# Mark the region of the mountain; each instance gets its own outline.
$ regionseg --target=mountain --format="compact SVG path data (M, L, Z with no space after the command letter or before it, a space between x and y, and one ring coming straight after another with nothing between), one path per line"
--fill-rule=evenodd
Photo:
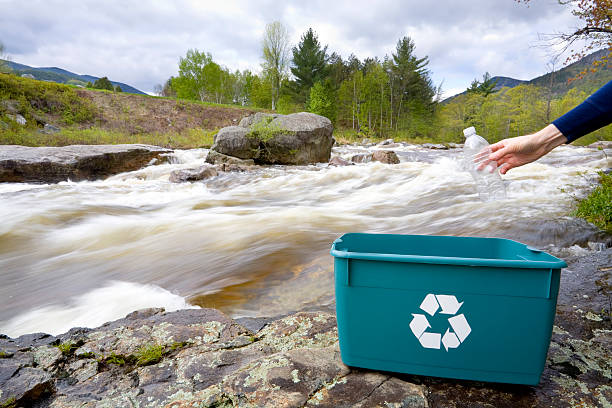
M551 86L551 78L552 80L552 91L554 96L559 96L564 94L571 89L576 87L587 91L592 92L612 79L612 67L611 62L594 73L588 73L584 78L567 83L568 80L574 78L582 71L586 69L590 69L594 60L599 59L608 53L608 49L602 49L586 56L579 60L552 73L548 73L529 80L521 80L508 77L498 76L491 77L496 83L495 89L498 90L504 87L512 88L522 84L529 84L547 88ZM465 94L465 91L461 93L450 97L442 101L442 103L448 103L460 95Z
M513 78L500 76L496 76L491 79L496 82L495 83L495 89L497 90L502 88L503 87L510 87L510 88L523 84L528 83L528 81L515 79Z
M85 86L89 82L93 82L100 78L89 75L82 75L76 74L58 67L33 67L9 61L4 61L12 71L14 73L20 76L28 75L38 80L48 81L68 84ZM145 93L131 86L121 82L111 81L114 86L120 86L123 92L138 94L145 94Z

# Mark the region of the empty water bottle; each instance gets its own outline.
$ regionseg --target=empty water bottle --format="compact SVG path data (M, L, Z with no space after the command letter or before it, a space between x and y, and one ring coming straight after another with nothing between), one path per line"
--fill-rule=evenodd
M492 161L485 164L491 151L489 143L482 137L477 135L474 127L469 127L463 131L466 138L464 146L464 163L466 168L472 176L475 182L479 196L482 201L490 201L506 199L506 191L505 186L497 169L497 163Z

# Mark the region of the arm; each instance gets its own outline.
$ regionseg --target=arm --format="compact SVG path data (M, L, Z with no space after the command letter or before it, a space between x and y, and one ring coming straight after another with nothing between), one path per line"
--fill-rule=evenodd
M567 138L567 144L584 135L600 128L612 122L612 81L609 82L589 97L582 103L554 121L553 123Z
M534 134L506 139L491 145L491 152L487 161L496 161L502 175L511 169L535 161L563 143L570 143L579 137L612 123L612 81L610 81L578 106L556 120L551 124Z
M566 138L553 123L543 129L533 134L512 138L506 139L491 145L491 154L488 159L497 162L501 174L505 174L508 170L534 161L548 153L556 147L567 142Z

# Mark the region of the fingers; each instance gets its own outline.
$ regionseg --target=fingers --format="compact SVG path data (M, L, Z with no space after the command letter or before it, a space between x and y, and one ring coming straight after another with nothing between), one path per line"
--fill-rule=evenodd
M504 175L508 172L507 171L517 166L515 166L511 164L506 162L507 163L503 163L499 168L499 172Z
M496 151L505 147L505 141L507 140L502 140L490 146L490 148L492 152L496 152Z
M504 146L502 146L502 148L497 147L494 151L492 147L495 145L492 145L491 147L493 151L494 152L490 154L488 158L491 161L498 161L507 154L510 153L508 148Z

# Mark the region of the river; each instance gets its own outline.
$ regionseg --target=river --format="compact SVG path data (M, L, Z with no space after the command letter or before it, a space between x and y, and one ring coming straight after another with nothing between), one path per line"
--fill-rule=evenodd
M75 326L94 327L142 307L165 307L168 311L191 307L215 307L232 316L270 316L320 304L330 304L334 300L332 257L328 254L332 240L346 232L364 232L506 237L552 251L579 243L583 246L596 229L569 216L575 197L583 195L598 170L612 167L612 151L562 146L535 163L511 171L504 177L509 197L503 201L482 203L469 174L461 170L459 149L433 150L405 144L393 147L402 161L396 165L373 163L331 168L324 164L308 166L267 166L248 173L231 172L202 182L174 184L168 182L170 171L197 167L205 161L207 149L176 151L170 162L102 180L51 184L0 183L0 332L13 337L32 332L62 333ZM339 146L332 153L347 158L377 147Z

